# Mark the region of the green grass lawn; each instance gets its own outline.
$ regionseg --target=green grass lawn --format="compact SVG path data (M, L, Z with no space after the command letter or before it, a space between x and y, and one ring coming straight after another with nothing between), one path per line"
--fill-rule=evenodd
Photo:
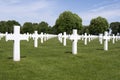
M21 41L21 61L19 62L14 62L12 58L13 52L13 41L4 42L6 41L4 39L0 40L0 80L120 80L120 41L114 44L111 43L113 42L109 42L109 51L104 51L103 49L103 45L99 45L101 44L96 40L91 41L87 46L85 46L83 41L79 41L78 44L78 54L76 55L72 55L71 50L72 50L71 41L68 40L67 42L67 46L65 47L56 39L58 38L54 38L47 41L42 44L41 44L39 40L39 46L38 48L34 48L33 40L28 41L30 42L25 41Z

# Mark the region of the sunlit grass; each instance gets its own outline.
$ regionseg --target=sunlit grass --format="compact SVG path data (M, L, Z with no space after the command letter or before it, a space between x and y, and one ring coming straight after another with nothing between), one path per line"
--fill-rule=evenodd
M38 48L34 48L34 45L33 40L28 41L30 42L25 41L21 41L21 61L19 62L14 62L12 58L13 48L13 41L4 42L6 41L4 39L0 40L0 80L120 80L120 41L116 42L116 44L112 44L112 42L109 42L109 51L104 51L103 49L103 45L100 45L98 41L99 40L94 40L87 44L89 45L85 46L83 41L79 41L78 44L78 54L76 55L72 55L71 50L72 50L71 41L67 40L67 46L65 47L56 39L58 38L54 38L47 41L42 44L41 44L39 40L39 44Z

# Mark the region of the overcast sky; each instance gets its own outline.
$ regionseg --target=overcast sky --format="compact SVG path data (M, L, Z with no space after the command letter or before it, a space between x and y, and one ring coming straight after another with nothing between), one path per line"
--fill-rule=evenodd
M120 23L120 0L0 0L0 21L5 20L15 20L22 24L25 22L29 22L38 23L42 21L46 21L50 26L54 25L57 18L59 17L60 13L61 13L67 10L72 11L74 13L78 14L82 19L83 26L84 25L89 25L91 19L96 17L99 16L105 17L108 21L109 23L112 22L119 21Z

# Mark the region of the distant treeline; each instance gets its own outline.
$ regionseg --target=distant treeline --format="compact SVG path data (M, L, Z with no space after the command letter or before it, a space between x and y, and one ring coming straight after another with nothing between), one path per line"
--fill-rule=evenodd
M54 26L49 26L49 24L47 22L43 21L42 21L39 23L25 22L23 25L22 27L21 24L18 22L14 20L2 21L0 21L0 32L3 33L7 32L9 33L13 33L13 27L14 25L18 25L21 26L21 33L35 33L33 32L37 30L39 34L40 33L42 32L47 33L56 34L60 33L67 32L67 34L71 34L72 33L72 29L77 29L79 34L82 34L86 32L86 33L91 34L98 35L100 33L104 33L104 31L111 29L113 34L115 34L120 33L120 22L113 22L109 24L107 20L108 19L102 18L104 17L99 16L95 18L91 19L90 24L86 26L82 25L82 19L75 13L73 13L69 11L64 11L64 12L60 14L56 21Z

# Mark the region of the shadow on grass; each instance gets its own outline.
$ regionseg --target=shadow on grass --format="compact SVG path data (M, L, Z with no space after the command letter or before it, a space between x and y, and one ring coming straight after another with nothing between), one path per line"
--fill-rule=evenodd
M75 55L71 57L74 57L72 58L80 59L84 59L85 57L81 55ZM65 53L73 55L71 51L66 51Z
M67 51L64 53L72 54L72 52L71 51Z
M26 58L26 56L22 56L19 58ZM8 57L8 59L13 59L13 57Z

